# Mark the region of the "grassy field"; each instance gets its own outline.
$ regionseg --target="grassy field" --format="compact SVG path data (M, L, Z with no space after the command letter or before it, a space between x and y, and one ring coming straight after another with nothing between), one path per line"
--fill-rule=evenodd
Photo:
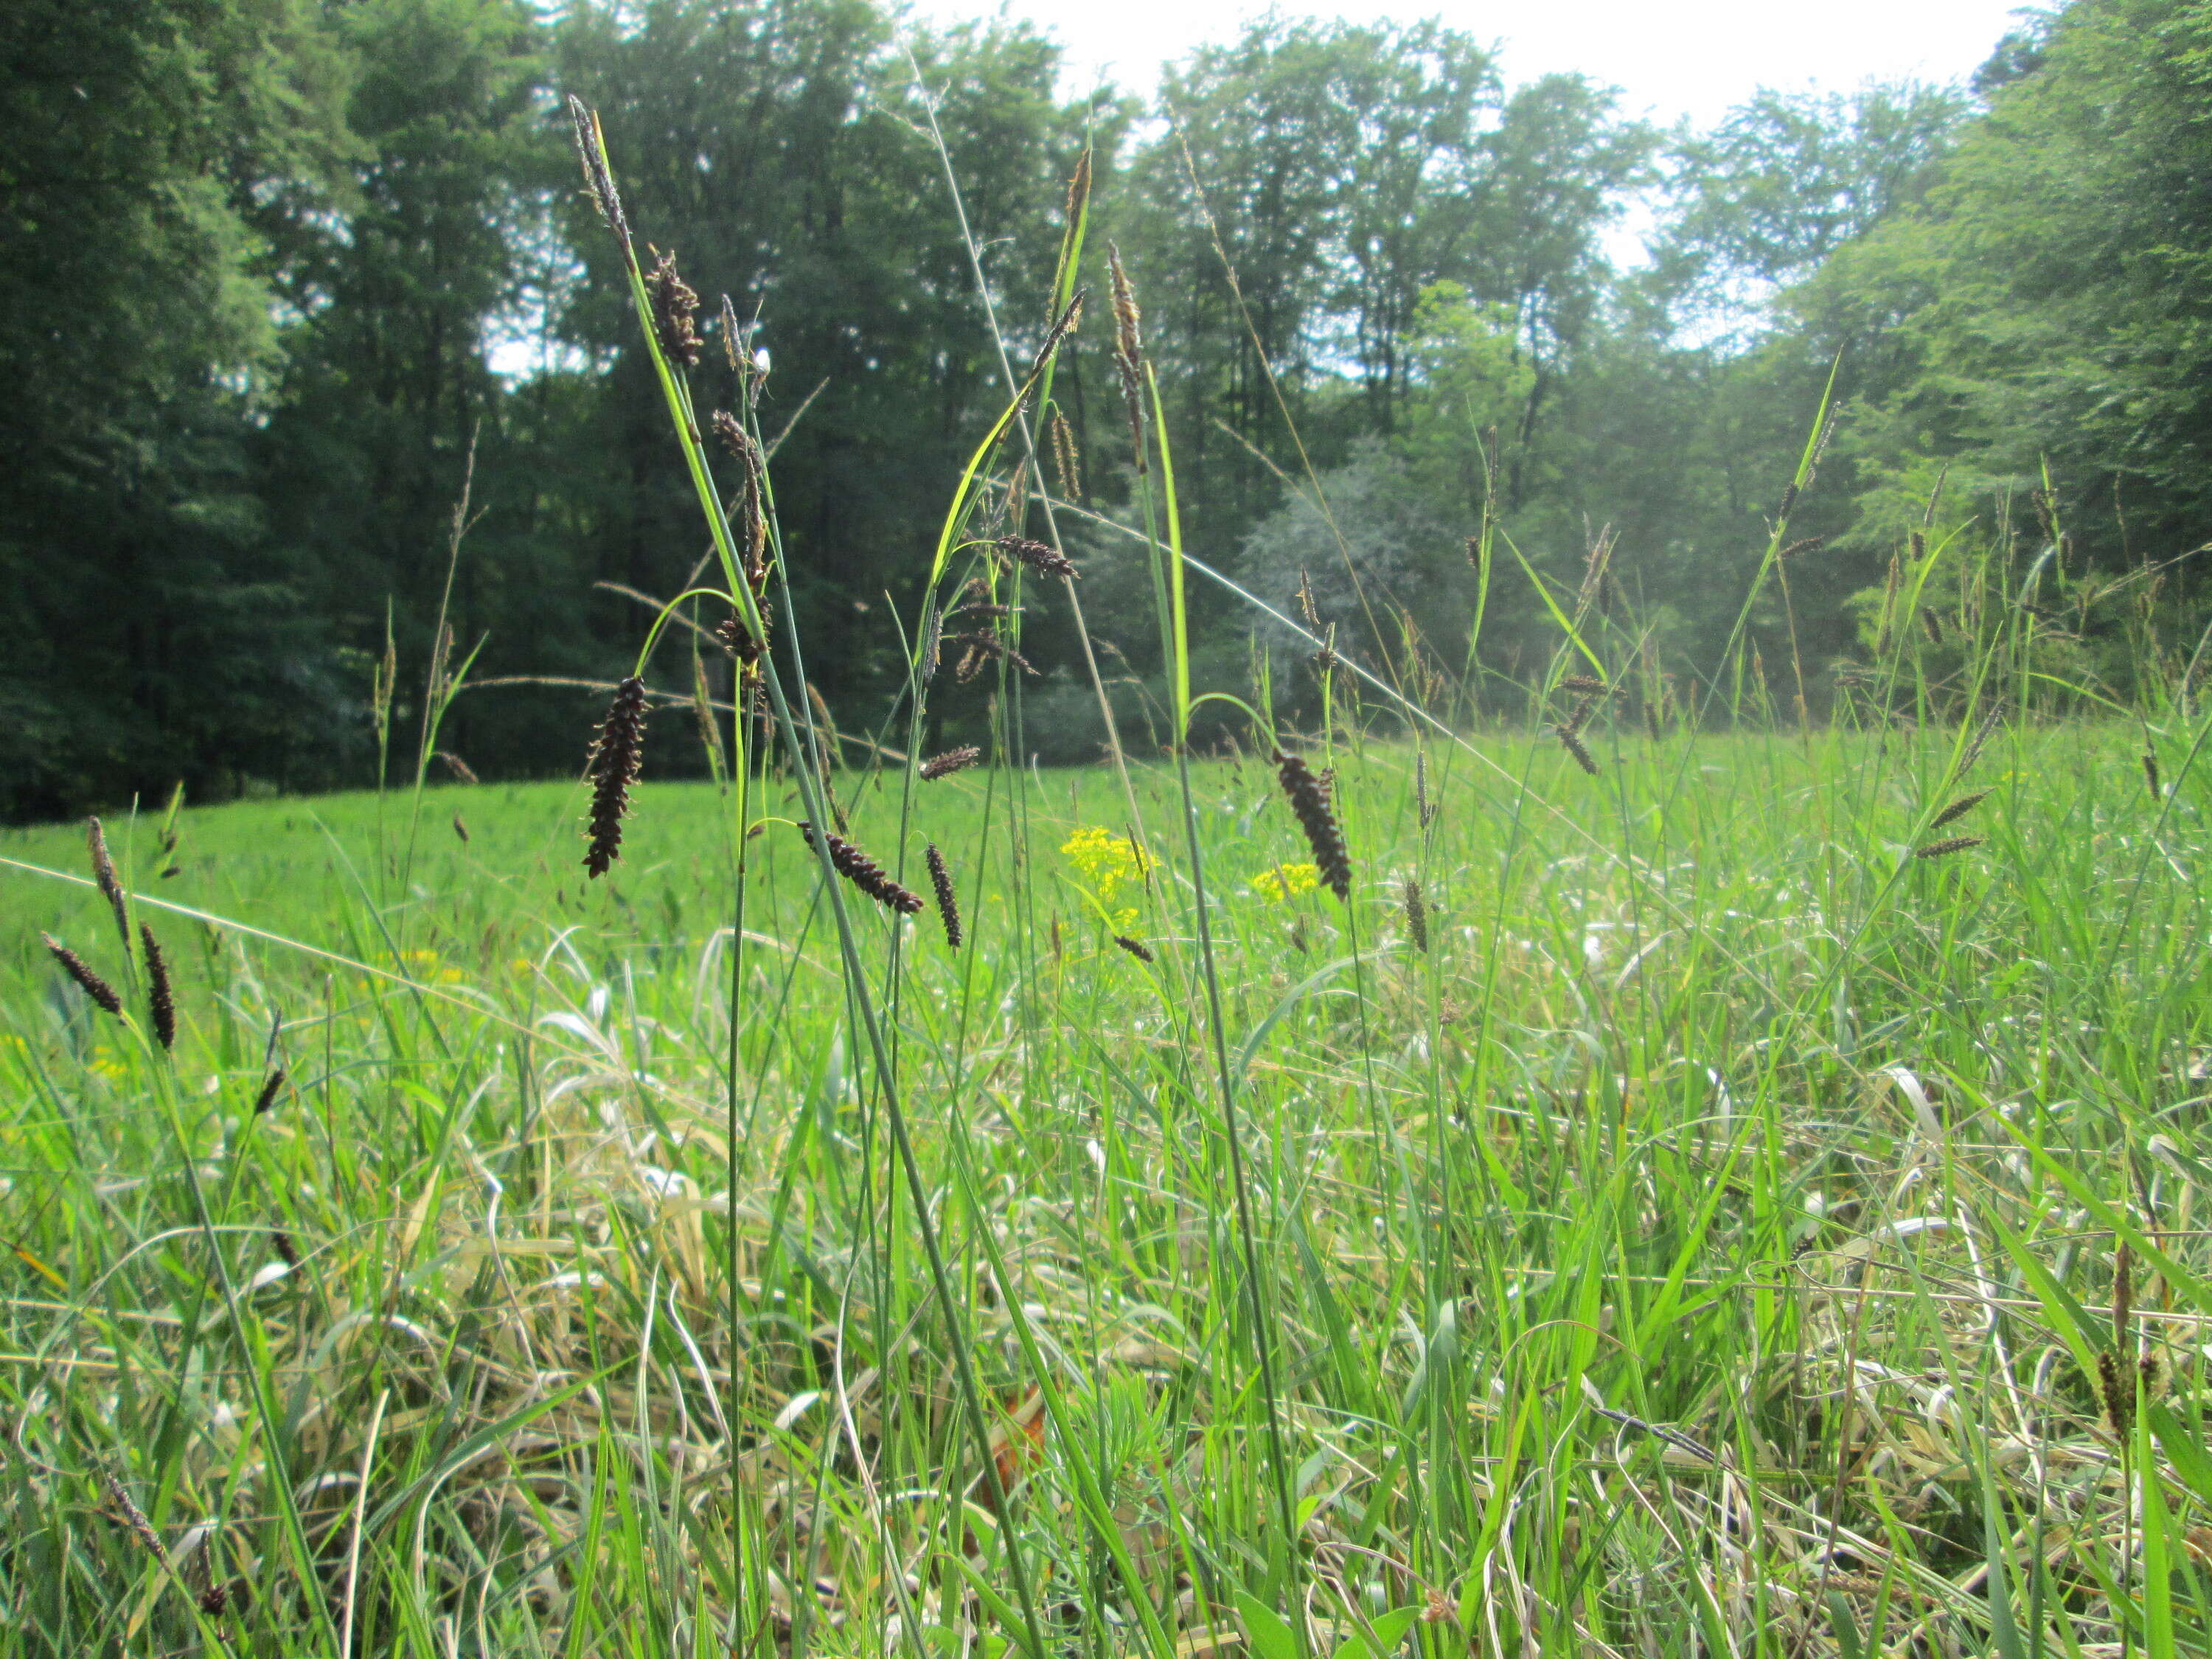
M1266 763L1213 760L1192 775L1221 1007L1217 1042L1173 770L1139 769L1130 801L1113 773L973 772L918 787L902 835L902 774L841 775L854 840L925 891L924 842L945 853L967 937L860 902L853 919L890 1066L871 1058L814 861L769 781L733 952L732 799L708 787L644 786L615 874L585 888L577 787L473 787L235 805L108 826L125 882L174 969L179 1035L161 1050L76 826L0 836L1 1496L0 1653L933 1654L1939 1654L2203 1651L2212 1625L2201 1321L2212 1313L2212 1256L2194 1213L2207 1062L2206 783L2177 724L2154 797L2134 726L2079 724L1666 738L1592 729L1595 778L1541 738L1431 744L1339 741L1336 798L1354 868L1350 905L1311 884L1308 847ZM100 1012L40 943L43 930L116 983L132 1024Z

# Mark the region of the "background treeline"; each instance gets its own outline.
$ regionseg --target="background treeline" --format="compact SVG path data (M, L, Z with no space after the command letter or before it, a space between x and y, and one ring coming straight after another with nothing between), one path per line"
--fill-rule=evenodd
M848 727L866 725L898 677L897 628L961 462L1006 395L993 313L1017 363L1036 344L1067 179L1090 149L1097 296L1109 237L1127 256L1160 364L1190 548L1286 611L1302 586L1344 654L1460 672L1478 595L1463 547L1487 506L1527 564L1501 551L1483 614L1481 704L1507 712L1558 636L1535 580L1602 605L1624 647L1692 689L1727 640L1835 362L1841 421L1787 528L1801 550L1749 620L1769 675L1790 661L1822 715L1841 664L1873 653L1887 573L1917 547L2049 568L2033 592L2055 683L2118 692L2191 646L2191 566L2212 501L2212 3L2080 0L2001 46L1969 88L1878 88L1844 100L1762 96L1709 133L1655 131L1574 76L1513 84L1484 47L1449 28L1272 21L1172 67L1149 100L1108 88L1064 97L1053 46L1021 23L902 34L877 0L665 0L544 10L507 0L17 0L0 22L0 358L9 380L0 405L0 816L35 817L156 792L363 782L376 765L370 687L391 639L404 688L428 668L464 487L469 510L447 606L457 660L482 644L442 741L483 775L547 775L579 763L594 696L571 685L626 673L657 599L678 592L704 551L605 238L583 204L558 94L600 108L633 223L769 354L775 486L814 682ZM1079 514L1062 514L1092 628L1140 721L1152 601L1138 544ZM1099 306L1060 374L1083 509L1126 520L1131 463ZM1048 760L1094 755L1098 729L1068 619L1048 593L1024 620L1030 734ZM1215 590L1202 596L1203 648L1219 684L1248 680L1253 615ZM1279 705L1311 695L1301 654L1266 630ZM730 402L734 382L711 326L699 401ZM939 702L949 732L981 720L981 684ZM1650 258L1617 266L1627 212L1649 219ZM688 692L690 644L676 640L653 678ZM670 734L655 767L682 771L699 749ZM1924 649L1945 649L1939 573ZM1606 580L1584 594L1589 549L1604 541Z

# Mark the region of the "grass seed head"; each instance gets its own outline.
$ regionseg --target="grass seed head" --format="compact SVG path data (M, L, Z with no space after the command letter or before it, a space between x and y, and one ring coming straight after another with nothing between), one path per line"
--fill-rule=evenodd
M1330 790L1324 775L1316 775L1303 759L1279 750L1274 757L1279 782L1312 851L1322 880L1341 902L1349 903L1352 869L1346 845L1330 798Z
M1429 916L1428 908L1420 883L1417 878L1408 878L1404 884L1403 902L1409 938L1418 950L1425 956L1430 951Z
M958 950L963 943L963 930L955 888L945 860L934 842L926 845L925 861L929 871L938 908L950 949Z
M1157 959L1153 951L1142 942L1133 937L1119 934L1113 936L1113 943L1127 954L1148 965L1155 963Z
M580 99L572 94L567 100L587 190L604 220L608 223L627 259L631 240L622 204L606 160L595 115Z
M176 1016L173 987L166 959L149 926L142 922L139 928L148 978L149 1012L154 1034L164 1050L173 1050L176 1034Z
M647 708L643 679L632 675L618 685L593 750L589 769L595 786L589 818L588 848L584 860L588 879L603 876L620 855L623 821L629 809L629 791L640 773Z
M128 950L131 937L125 898L106 844L100 819L95 816L88 818L87 835L89 861L96 884L112 909L123 945Z
M997 538L996 547L1011 561L1015 562L1042 576L1058 576L1073 580L1079 574L1072 562L1061 552L1045 544L1016 535L1006 535Z
M1116 327L1113 356L1129 421L1136 471L1141 477L1148 470L1144 431L1144 407L1140 313L1117 245L1108 242L1113 308Z
M663 254L650 249L657 257L653 270L644 278L652 305L655 331L665 357L689 368L698 366L702 343L696 330L696 319L700 303L699 295L684 282L678 272L674 251Z
M252 1115L258 1117L265 1115L273 1106L287 1079L287 1073L283 1067L276 1067L269 1073L255 1101Z
M480 783L480 778L463 758L449 751L440 750L434 751L434 757L445 765L450 775L461 783L473 786Z
M51 936L41 933L40 939L56 961L91 1000L110 1015L120 1018L122 1014L122 1000L117 992L74 951Z
M1929 830L1939 829L1957 820L1971 811L1995 792L1993 788L1986 788L1954 800L1946 806L1930 821Z
M864 893L901 915L919 914L925 906L920 896L902 886L856 846L833 832L819 831L810 823L802 820L798 826L811 847L817 845L817 834L836 872Z
M2162 788L2159 762L2154 750L2146 746L2142 756L2142 765L2147 786L2154 800L2162 799Z
M918 775L923 781L935 781L957 774L975 765L981 759L981 749L974 745L964 745L945 752L925 761L918 769Z
M1985 838L1978 836L1963 836L1938 841L1914 848L1912 857L1922 860L1932 860L1950 856L1982 844Z
M1556 735L1565 750L1584 773L1592 776L1599 775L1599 766L1579 735L1577 720L1557 728Z
M1082 477L1079 450L1071 428L1063 414L1055 409L1048 423L1048 430L1061 499L1080 504L1085 498Z

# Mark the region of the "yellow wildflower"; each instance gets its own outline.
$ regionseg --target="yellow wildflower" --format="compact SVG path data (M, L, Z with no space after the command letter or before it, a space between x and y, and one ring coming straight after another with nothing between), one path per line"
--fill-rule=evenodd
M1290 899L1316 890L1320 882L1318 866L1311 861L1279 865L1253 878L1249 884L1255 893L1275 902L1287 902Z
M1091 885L1102 902L1110 902L1122 884L1141 882L1153 866L1151 855L1130 836L1098 826L1085 826L1075 830L1060 849Z

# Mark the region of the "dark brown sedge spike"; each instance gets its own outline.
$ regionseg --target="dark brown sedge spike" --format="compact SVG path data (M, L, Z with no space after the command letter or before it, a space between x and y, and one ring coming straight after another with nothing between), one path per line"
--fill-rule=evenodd
M1944 643L1944 631L1940 617L1935 611L1923 607L1917 613L1922 628L1931 643L1940 647Z
M964 770L976 764L981 759L981 749L974 745L964 745L945 752L924 761L918 769L918 775L923 781L936 781Z
M452 822L452 827L459 841L465 846L471 842L471 836L465 821L463 815L457 811L453 816Z
M71 950L50 936L41 933L40 939L56 961L91 1000L110 1015L120 1018L122 1013L122 1000L113 988Z
M1783 520L1786 519L1796 503L1799 491L1799 486L1794 481L1784 489L1777 516Z
M697 367L702 345L695 325L700 297L678 275L673 250L664 255L648 247L656 258L654 268L644 279L651 300L655 331L665 356L690 368Z
M1916 562L1925 556L1926 543L1924 533L1921 530L1915 529L1910 532L1909 544L1909 557Z
M613 231L627 258L631 240L622 204L601 145L595 115L580 100L572 95L567 100L587 188L600 214Z
M623 820L629 809L629 790L639 775L647 708L643 679L633 675L618 685L592 755L589 771L595 785L589 818L588 849L583 861L590 879L603 876L620 855Z
M955 888L945 860L934 842L926 845L925 859L931 878L938 908L950 949L958 950L963 943L963 931Z
M2108 1422L2115 1433L2124 1440L2130 1433L2133 1426L2135 1399L2131 1370L2124 1370L2110 1351L2100 1351L2096 1358L2100 1392Z
M287 1079L287 1072L279 1066L269 1073L256 1099L253 1109L253 1116L264 1115L273 1106Z
M765 649L764 642L755 636L741 617L734 614L724 619L715 630L715 637L733 657L748 668L758 662ZM765 600L760 603L763 624L768 622L768 609Z
M1995 792L1993 788L1985 788L1953 801L1944 807L1930 822L1929 828L1932 830L1951 823L1971 811Z
M481 781L471 767L461 757L448 751L441 750L434 751L434 757L441 761L457 781L468 785L478 785Z
M833 832L819 831L809 822L802 821L797 825L811 847L817 844L817 833L836 872L870 897L902 915L918 915L925 906L921 897L902 886L857 847Z
M1348 850L1331 802L1328 784L1301 758L1278 749L1274 759L1279 781L1305 836L1322 882L1341 902L1349 903L1352 872Z
M1917 859L1928 860L1947 857L1983 844L1985 838L1978 836L1965 836L1938 841L1915 848L1911 856Z
M1479 536L1470 536L1465 538L1465 551L1468 562L1471 568L1480 571L1481 563L1481 541Z
M1114 935L1113 943L1127 954L1148 965L1155 963L1157 959L1154 952L1142 942L1132 937L1122 935Z
M1073 563L1064 554L1045 544L1015 535L998 537L995 544L1002 554L1042 576L1058 576L1074 579L1079 574Z
M166 1568L170 1567L170 1558L167 1549L149 1521L118 1477L110 1471L101 1471L101 1484L110 1501L119 1512L119 1518L137 1537L145 1550Z
M1578 722L1556 727L1556 734L1562 746L1583 772L1591 776L1598 775L1600 769L1576 728Z
M167 961L149 926L142 922L139 928L148 978L149 1010L153 1032L164 1050L173 1050L176 1034L176 1018L173 988Z
M295 1268L300 1265L301 1258L295 1244L289 1233L283 1229L274 1229L270 1234L270 1243L276 1253L287 1267Z
M955 676L963 683L973 678L985 658L1004 659L1028 676L1036 677L1039 673L1024 655L993 635L977 633L950 635L947 642L966 646L967 651Z
M1559 683L1560 689L1579 694L1593 696L1605 693L1612 690L1606 682L1589 675L1573 674L1562 677Z
M90 865L99 889L112 911L121 941L127 951L131 936L125 896L106 845L100 820L95 816L88 819L88 843Z
M2147 747L2142 754L2142 769L2150 794L2154 800L2162 799L2162 787L2159 763L2154 750Z
M1819 551L1826 546L1827 538L1824 536L1814 536L1798 539L1785 545L1779 550L1778 558L1787 560Z
M1403 902L1410 940L1423 955L1428 954L1430 948L1427 904L1419 879L1408 878L1404 884Z

